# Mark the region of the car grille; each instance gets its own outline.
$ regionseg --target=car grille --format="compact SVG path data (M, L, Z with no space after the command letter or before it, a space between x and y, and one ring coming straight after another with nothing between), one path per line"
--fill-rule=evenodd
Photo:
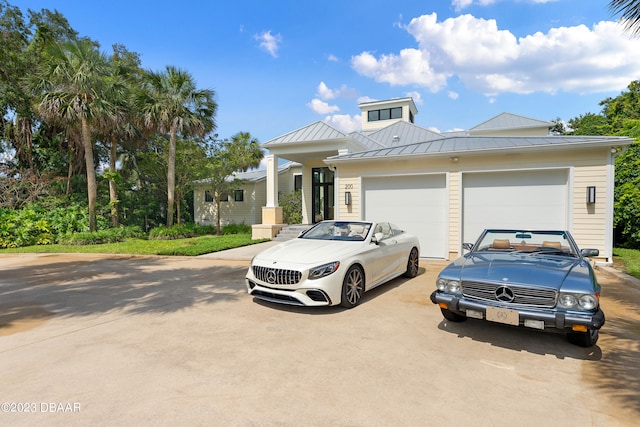
M497 284L476 282L463 282L462 287L463 295L466 297L490 301L498 301L503 302L496 297L496 292L499 288L506 287L512 291L513 295L513 301L506 303L549 308L556 306L557 291L550 289L525 287L516 285Z
M293 285L299 283L302 273L294 270L278 269L260 266L252 266L253 273L256 278L261 281L269 284L282 285Z

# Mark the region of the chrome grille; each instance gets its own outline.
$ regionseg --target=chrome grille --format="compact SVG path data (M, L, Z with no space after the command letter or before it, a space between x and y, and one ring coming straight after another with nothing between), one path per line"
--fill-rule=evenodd
M501 287L508 287L513 293L514 299L510 304L516 304L540 307L545 307L550 308L556 306L557 291L552 289L526 287L508 284L498 284L475 282L463 282L462 287L463 295L466 297L491 301L498 301L496 297L496 290Z
M253 266L252 268L254 276L259 280L268 284L283 285L292 285L296 284L300 281L302 273L298 271L292 270L272 268L261 266Z

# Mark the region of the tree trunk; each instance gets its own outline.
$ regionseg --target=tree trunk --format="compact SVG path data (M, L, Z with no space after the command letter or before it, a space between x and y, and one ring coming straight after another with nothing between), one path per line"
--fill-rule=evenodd
M179 225L181 224L181 194L179 190L176 190L175 196L176 216L176 224Z
M116 167L117 143L117 137L113 135L110 150L110 170L111 174L109 180L110 203L111 211L111 218L112 226L116 228L119 224L118 211L118 199L116 183L115 179Z
M175 171L176 149L177 130L174 124L170 132L167 175L167 227L170 228L173 226L174 207L175 181Z
M87 179L88 201L89 227L90 232L95 232L97 228L96 209L97 211L97 193L96 174L94 166L93 151L90 128L86 118L82 118L82 141L84 149L85 160Z
M221 211L220 213L221 205L220 199L221 195L221 191L214 191L214 194L216 206L216 222L217 220L216 234L219 235L221 234Z

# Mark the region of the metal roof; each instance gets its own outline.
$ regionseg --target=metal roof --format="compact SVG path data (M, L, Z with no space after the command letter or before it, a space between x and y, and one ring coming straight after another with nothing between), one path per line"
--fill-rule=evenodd
M258 182L266 179L267 169L260 169L258 170L254 170L243 172L238 172L231 175L226 178L226 182L232 182L235 180L241 180L247 182ZM301 165L296 162L288 162L278 167L278 174L283 173L294 167L300 167ZM205 184L209 183L212 179L208 178L206 179L199 180L192 182L195 184Z
M349 134L349 138L350 137L357 141L364 146L370 149L382 148L386 146L385 145L360 132L353 132Z
M551 122L534 119L510 113L502 113L468 130L471 133L481 131L490 131L510 129L521 128L544 127L550 127L554 125Z
M293 131L281 136L268 141L262 145L268 148L268 147L282 144L293 143L316 142L326 140L333 140L347 138L346 134L342 132L322 121L319 121L314 123Z
M361 159L371 159L420 155L448 155L495 150L524 149L575 146L582 145L627 145L633 143L633 139L622 137L583 136L559 136L537 137L501 137L458 136L442 138L435 140L406 145L329 157L328 162Z
M443 137L443 135L404 121L398 121L386 127L369 134L369 138L373 139L385 146L392 147L428 141L441 138Z

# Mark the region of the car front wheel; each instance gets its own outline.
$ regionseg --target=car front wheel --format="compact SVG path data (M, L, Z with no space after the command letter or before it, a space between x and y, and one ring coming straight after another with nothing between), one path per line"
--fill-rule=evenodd
M444 318L450 321L455 322L462 322L466 320L466 316L461 315L453 312L447 309L441 308L442 316L443 314Z
M343 282L342 291L341 306L347 308L351 308L358 304L364 292L364 275L362 269L357 266L351 266L346 274Z
M445 319L449 320L453 322L463 322L467 320L467 316L464 316L460 314L450 311L445 308L440 307L440 310Z
M405 277L412 278L417 276L419 269L419 256L417 248L412 248L411 252L410 252L407 264L407 269L404 275Z
M585 332L572 332L567 334L567 338L570 343L582 347L590 347L595 345L598 340L599 336L599 329L590 329Z

